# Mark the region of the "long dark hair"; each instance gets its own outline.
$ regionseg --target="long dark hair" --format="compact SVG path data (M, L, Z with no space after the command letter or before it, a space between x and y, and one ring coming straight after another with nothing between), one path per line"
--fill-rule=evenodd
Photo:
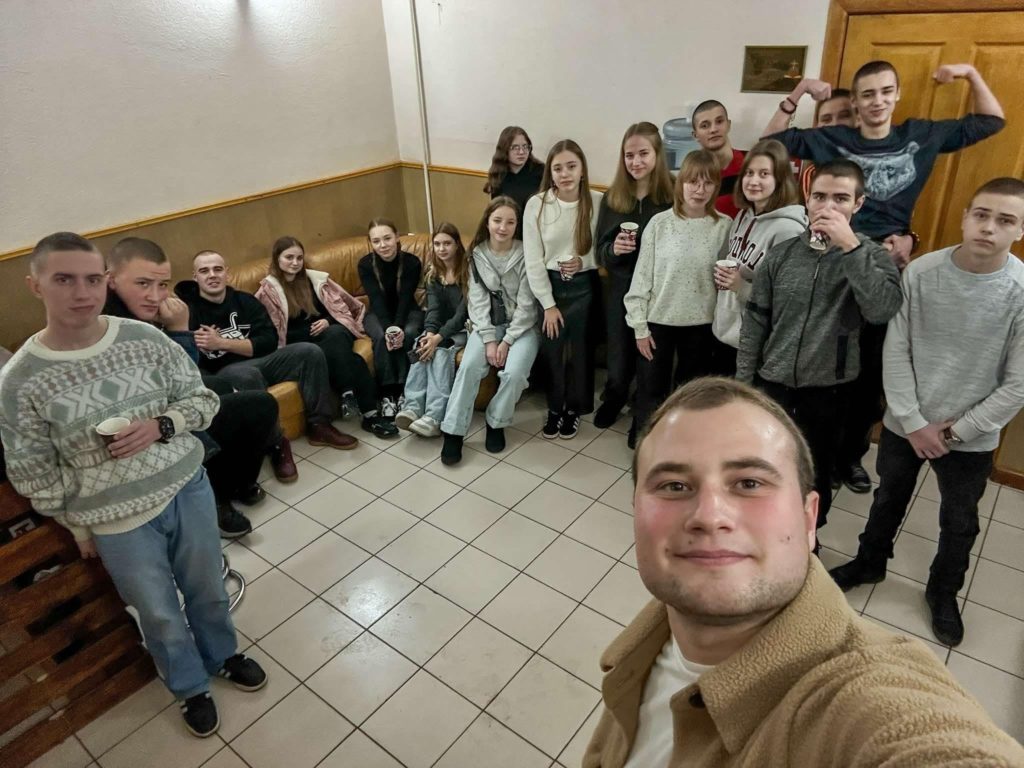
M314 317L320 315L315 307L311 282L308 277L305 266L305 248L297 238L290 236L282 236L276 240L273 245L269 269L269 274L277 279L283 290L288 306L289 317L297 317L303 310L308 315ZM279 266L279 256L285 251L293 247L297 247L303 251L303 268L290 282Z
M459 230L454 224L447 222L440 222L435 227L431 237L431 247L426 266L424 284L428 284L435 280L441 282L444 276L445 267L441 265L433 250L433 240L439 234L446 234L455 241L455 261L454 270L458 284L463 295L468 295L468 261Z
M490 235L488 227L488 222L490 217L498 208L505 207L511 208L515 213L518 221L521 215L520 207L514 199L506 195L501 195L492 199L484 211L468 250L469 256L471 258L477 246L489 241Z
M504 180L510 170L509 159L509 150L517 135L523 135L531 150L523 169L533 166L541 167L542 163L532 154L532 142L525 129L519 126L508 126L500 132L488 174L488 179L483 189L485 193L492 194L500 190Z
M555 184L551 170L553 160L558 154L567 151L577 156L581 164L581 177L579 185L579 197L577 211L577 218L574 228L574 246L577 256L583 256L591 251L593 244L593 233L591 227L591 220L593 212L593 201L590 193L589 176L586 158L580 146L573 139L563 139L555 144L549 152L544 165L544 172L540 190L541 202L537 219L539 226L549 191L556 195Z

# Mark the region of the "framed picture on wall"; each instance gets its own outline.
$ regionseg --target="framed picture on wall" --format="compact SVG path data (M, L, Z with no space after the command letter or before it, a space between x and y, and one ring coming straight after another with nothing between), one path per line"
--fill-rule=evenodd
M741 92L758 92L789 93L804 76L807 46L746 46L745 50L741 88Z

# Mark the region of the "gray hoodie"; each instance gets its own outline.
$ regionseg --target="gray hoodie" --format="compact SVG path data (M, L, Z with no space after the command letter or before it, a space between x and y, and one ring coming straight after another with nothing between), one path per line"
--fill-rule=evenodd
M855 379L859 373L859 334L863 320L877 324L888 322L900 309L902 298L899 275L888 252L879 244L858 233L861 245L846 254L834 246L826 251L815 251L808 246L809 232L772 247L756 273L751 296L744 313L737 362L737 379L751 384L757 373L762 379L794 388L831 386Z
M538 305L528 281L523 246L517 239L513 244L511 250L504 254L494 254L486 242L476 246L471 256L486 287L480 286L471 271L469 281L468 312L472 330L478 333L485 344L497 339L496 330L490 319L490 291L501 291L507 314L511 319L502 340L511 345L525 332L536 326L538 321Z
M733 222L728 239L718 259L734 259L740 263L739 281L736 290L719 291L712 330L719 340L735 348L739 346L743 310L750 297L755 271L767 252L775 245L797 236L807 229L809 221L804 205L794 204L758 215L749 210L741 210Z

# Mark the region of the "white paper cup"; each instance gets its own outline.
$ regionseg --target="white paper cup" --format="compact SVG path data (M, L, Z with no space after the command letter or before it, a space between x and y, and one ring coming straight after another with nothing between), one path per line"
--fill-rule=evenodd
M723 259L715 261L715 266L725 269L737 269L739 266L739 261L732 259Z
M628 235L635 240L639 230L639 225L635 222L626 221L620 224L620 231L623 233Z
M123 417L113 417L105 420L95 427L96 431L100 436L104 443L108 445L115 439L118 433L130 425L130 419Z
M563 271L567 265L575 260L576 256L561 256L557 260L562 281L570 281L574 275L568 275Z

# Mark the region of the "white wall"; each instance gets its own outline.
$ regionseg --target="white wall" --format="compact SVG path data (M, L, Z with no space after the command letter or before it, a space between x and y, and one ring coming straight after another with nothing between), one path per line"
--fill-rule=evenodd
M397 160L398 150L381 0L0 0L0 252L25 246L57 228L89 231Z
M594 0L416 0L433 164L487 169L499 130L508 124L521 124L529 131L541 159L552 142L564 137L575 138L587 153L593 181L610 182L623 130L632 122L647 119L661 126L668 118L682 116L704 98L718 98L730 108L734 145L743 149L755 141L783 94L740 94L744 45L808 45L806 74L818 76L828 5L824 0ZM420 160L417 121L397 120L402 159ZM391 58L395 103L415 106L415 91L403 91L399 73L412 66L411 54ZM383 0L389 37L393 28L409 28L408 0ZM796 118L808 125L813 108L806 103Z

